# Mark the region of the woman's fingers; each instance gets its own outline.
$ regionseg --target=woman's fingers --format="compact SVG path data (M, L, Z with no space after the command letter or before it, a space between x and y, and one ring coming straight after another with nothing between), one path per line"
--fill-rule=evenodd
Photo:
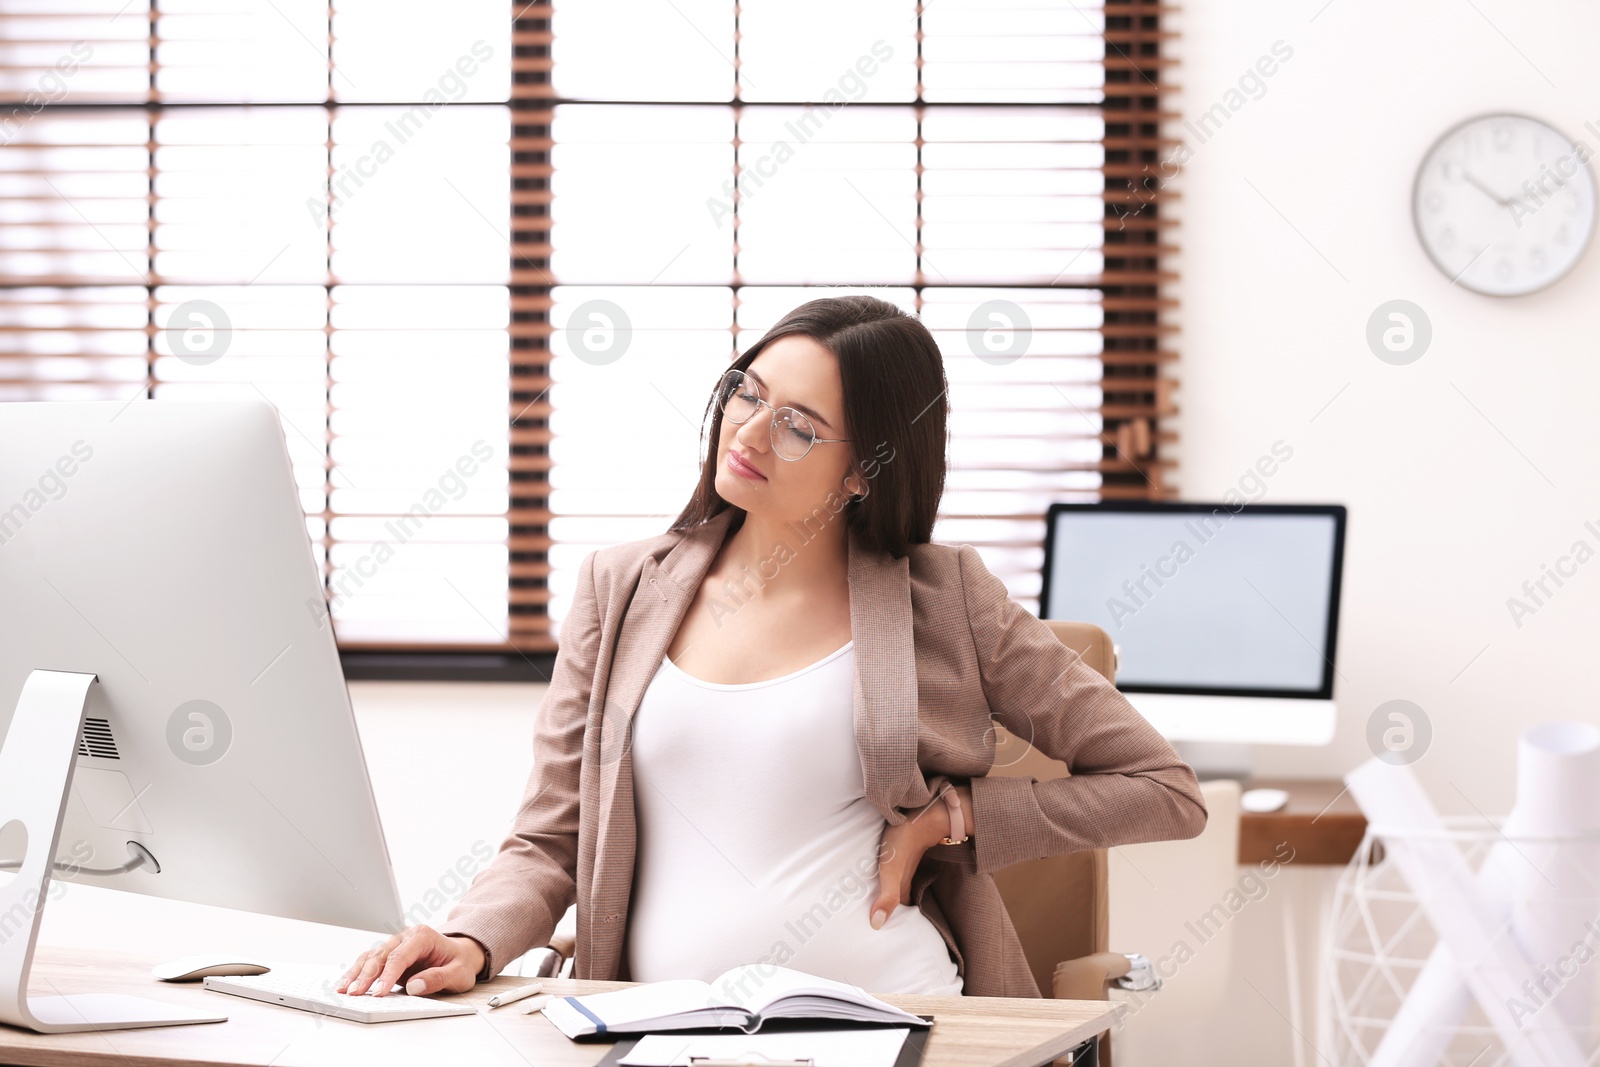
M915 862L906 845L910 823L903 823L898 825L886 827L880 852L879 879L879 888L869 919L873 929L881 929L903 897L902 881L909 878L908 863Z
M931 846L928 827L932 824L919 823L916 819L909 819L897 825L886 826L879 850L879 890L870 915L870 921L874 929L880 929L898 905L911 905L911 886L916 868L923 856Z
M386 996L425 952L428 939L426 935L432 933L431 929L424 927L410 927L401 936L400 944L391 950L382 960L382 969L372 987L376 996Z
M398 936L392 936L379 946L362 953L340 979L335 991L357 993L361 990L349 988L362 978L361 977L375 957L381 958L401 941ZM367 979L377 972L375 965Z
M352 995L360 995L366 992L372 985L375 978L381 970L386 954L374 951L369 953L356 977L348 985L345 992Z
M350 981L358 974L367 954L362 953L340 977L335 987L335 992L344 992Z
M346 974L336 991L358 996L369 991L376 996L389 996L395 985L404 983L406 993L418 995L440 992L464 992L474 987L483 963L482 950L476 942L443 935L424 924L408 928L362 955Z
M399 949L403 942L403 935L396 935L388 939L382 944L364 953L354 978L350 980L343 991L352 995L361 995L374 985L374 980L381 972L390 954Z

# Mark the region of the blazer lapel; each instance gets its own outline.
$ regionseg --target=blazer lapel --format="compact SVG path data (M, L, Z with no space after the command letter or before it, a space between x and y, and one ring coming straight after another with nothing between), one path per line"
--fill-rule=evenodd
M898 821L893 808L906 801L907 785L924 783L917 767L918 692L908 556L895 559L887 552L867 550L852 531L848 554L851 626L855 657L855 728L867 798L888 820Z
M596 866L591 903L591 933L588 974L616 974L628 895L633 877L636 838L631 751L631 723L644 694L722 544L736 511L730 508L678 539L661 558L647 556L615 646L603 712ZM853 531L848 534L847 565L855 672L853 699L855 729L867 799L888 819L898 821L893 809L908 799L920 803L927 796L916 760L918 706L908 559L865 548Z

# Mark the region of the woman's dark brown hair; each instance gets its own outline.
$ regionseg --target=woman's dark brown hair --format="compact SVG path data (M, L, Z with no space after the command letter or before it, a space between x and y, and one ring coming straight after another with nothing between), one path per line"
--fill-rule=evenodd
M852 467L865 482L866 496L846 502L840 513L866 546L902 557L910 545L929 542L945 483L948 410L947 384L941 354L931 334L917 318L886 301L862 294L811 300L788 313L730 367L744 371L773 341L786 336L806 336L838 357L847 432L852 444ZM716 493L717 449L723 416L714 387L703 419L705 452L699 481L690 501L668 529L685 533L733 506Z

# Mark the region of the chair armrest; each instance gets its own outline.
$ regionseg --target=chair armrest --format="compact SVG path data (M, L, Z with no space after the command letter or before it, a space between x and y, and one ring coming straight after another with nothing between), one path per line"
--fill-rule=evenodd
M509 963L498 967L497 973L502 974L543 978L554 977L567 977L572 967L576 944L576 904L569 907L550 935L545 946L534 948Z
M548 947L555 952L564 960L572 957L575 951L575 933L558 929L550 938Z
M565 964L565 958L553 948L546 947L530 951L523 959L520 974L537 978L551 978L560 977Z
M536 966L535 974L539 977L558 977L567 971L575 953L576 935L576 903L569 907L558 922L549 939L546 947L535 952L542 953Z
M1078 1000L1107 1000L1109 984L1129 974L1132 968L1132 962L1127 955L1113 952L1103 952L1060 962L1053 973L1053 997L1057 999Z

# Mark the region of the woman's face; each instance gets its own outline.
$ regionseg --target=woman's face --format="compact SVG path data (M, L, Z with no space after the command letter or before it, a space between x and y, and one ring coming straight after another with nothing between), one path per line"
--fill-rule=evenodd
M841 513L843 497L868 489L863 479L851 472L854 443L822 443L826 440L852 437L844 423L841 379L836 355L806 336L786 336L768 345L745 370L756 382L760 397L772 408L792 406L809 414L818 440L800 461L784 460L773 451L771 434L772 412L765 404L741 426L723 416L718 444L715 489L724 500L763 520L800 522L809 519L825 524ZM749 477L729 465L729 452L737 454L761 476Z

